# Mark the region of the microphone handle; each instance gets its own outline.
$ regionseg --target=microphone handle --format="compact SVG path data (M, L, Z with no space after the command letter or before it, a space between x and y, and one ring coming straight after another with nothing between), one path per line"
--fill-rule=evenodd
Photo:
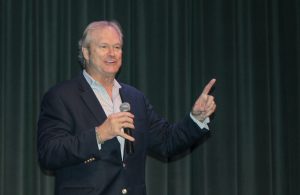
M134 153L134 149L133 142L130 141L126 139L125 142L125 149L127 154L132 154ZM125 133L131 136L132 136L132 131L131 129L125 128L124 131Z

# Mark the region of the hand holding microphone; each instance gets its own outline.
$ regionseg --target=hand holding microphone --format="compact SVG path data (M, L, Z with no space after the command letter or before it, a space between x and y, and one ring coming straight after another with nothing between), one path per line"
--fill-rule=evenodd
M132 132L127 133L133 129L134 129L134 125L133 123L134 115L128 111L130 111L130 105L127 103L122 105L120 108L121 112L114 113L108 116L106 120L100 125L96 127L96 134L97 138L100 142L102 144L106 141L114 138L118 136L122 137L126 140L133 142L135 138L131 136ZM128 152L133 151L131 148ZM120 130L124 128L124 131Z

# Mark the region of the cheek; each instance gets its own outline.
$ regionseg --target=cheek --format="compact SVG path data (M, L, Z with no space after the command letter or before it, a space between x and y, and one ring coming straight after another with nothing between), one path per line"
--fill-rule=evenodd
M120 54L117 54L118 57L121 62L122 60L122 52L118 53Z
M105 59L105 54L102 52L95 50L95 52L93 54L92 58L95 60L101 60Z

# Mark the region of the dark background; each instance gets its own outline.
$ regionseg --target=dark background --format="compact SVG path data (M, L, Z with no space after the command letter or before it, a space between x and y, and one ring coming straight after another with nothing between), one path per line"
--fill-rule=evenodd
M300 121L299 113L300 105L300 0L294 0L105 0L0 0L0 75L1 94L0 161L0 195L53 195L54 178L45 174L39 169L36 152L36 122L42 96L49 87L79 73L80 67L77 62L77 44L86 25L95 20L112 19L119 21L123 28L124 34L123 67L118 79L135 86L144 92L159 113L172 121L178 120L188 112L205 85L212 78L217 78L217 83L213 92L218 106L217 111L210 125L211 135L207 141L192 150L187 155L165 162L150 157L147 164L147 182L149 195L293 195L300 194L300 135L299 131Z

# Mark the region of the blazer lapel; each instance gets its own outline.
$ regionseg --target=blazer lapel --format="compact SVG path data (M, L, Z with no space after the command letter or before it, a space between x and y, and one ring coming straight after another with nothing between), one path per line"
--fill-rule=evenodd
M84 102L94 116L98 123L101 124L106 119L106 115L100 103L97 98L92 89L87 82L82 74L81 73L80 82L80 87L82 91L81 96Z
M126 87L123 86L125 85L120 85L122 86L119 91L122 102L128 102L132 108L133 103L132 102L132 98L130 97L130 93L128 93Z

